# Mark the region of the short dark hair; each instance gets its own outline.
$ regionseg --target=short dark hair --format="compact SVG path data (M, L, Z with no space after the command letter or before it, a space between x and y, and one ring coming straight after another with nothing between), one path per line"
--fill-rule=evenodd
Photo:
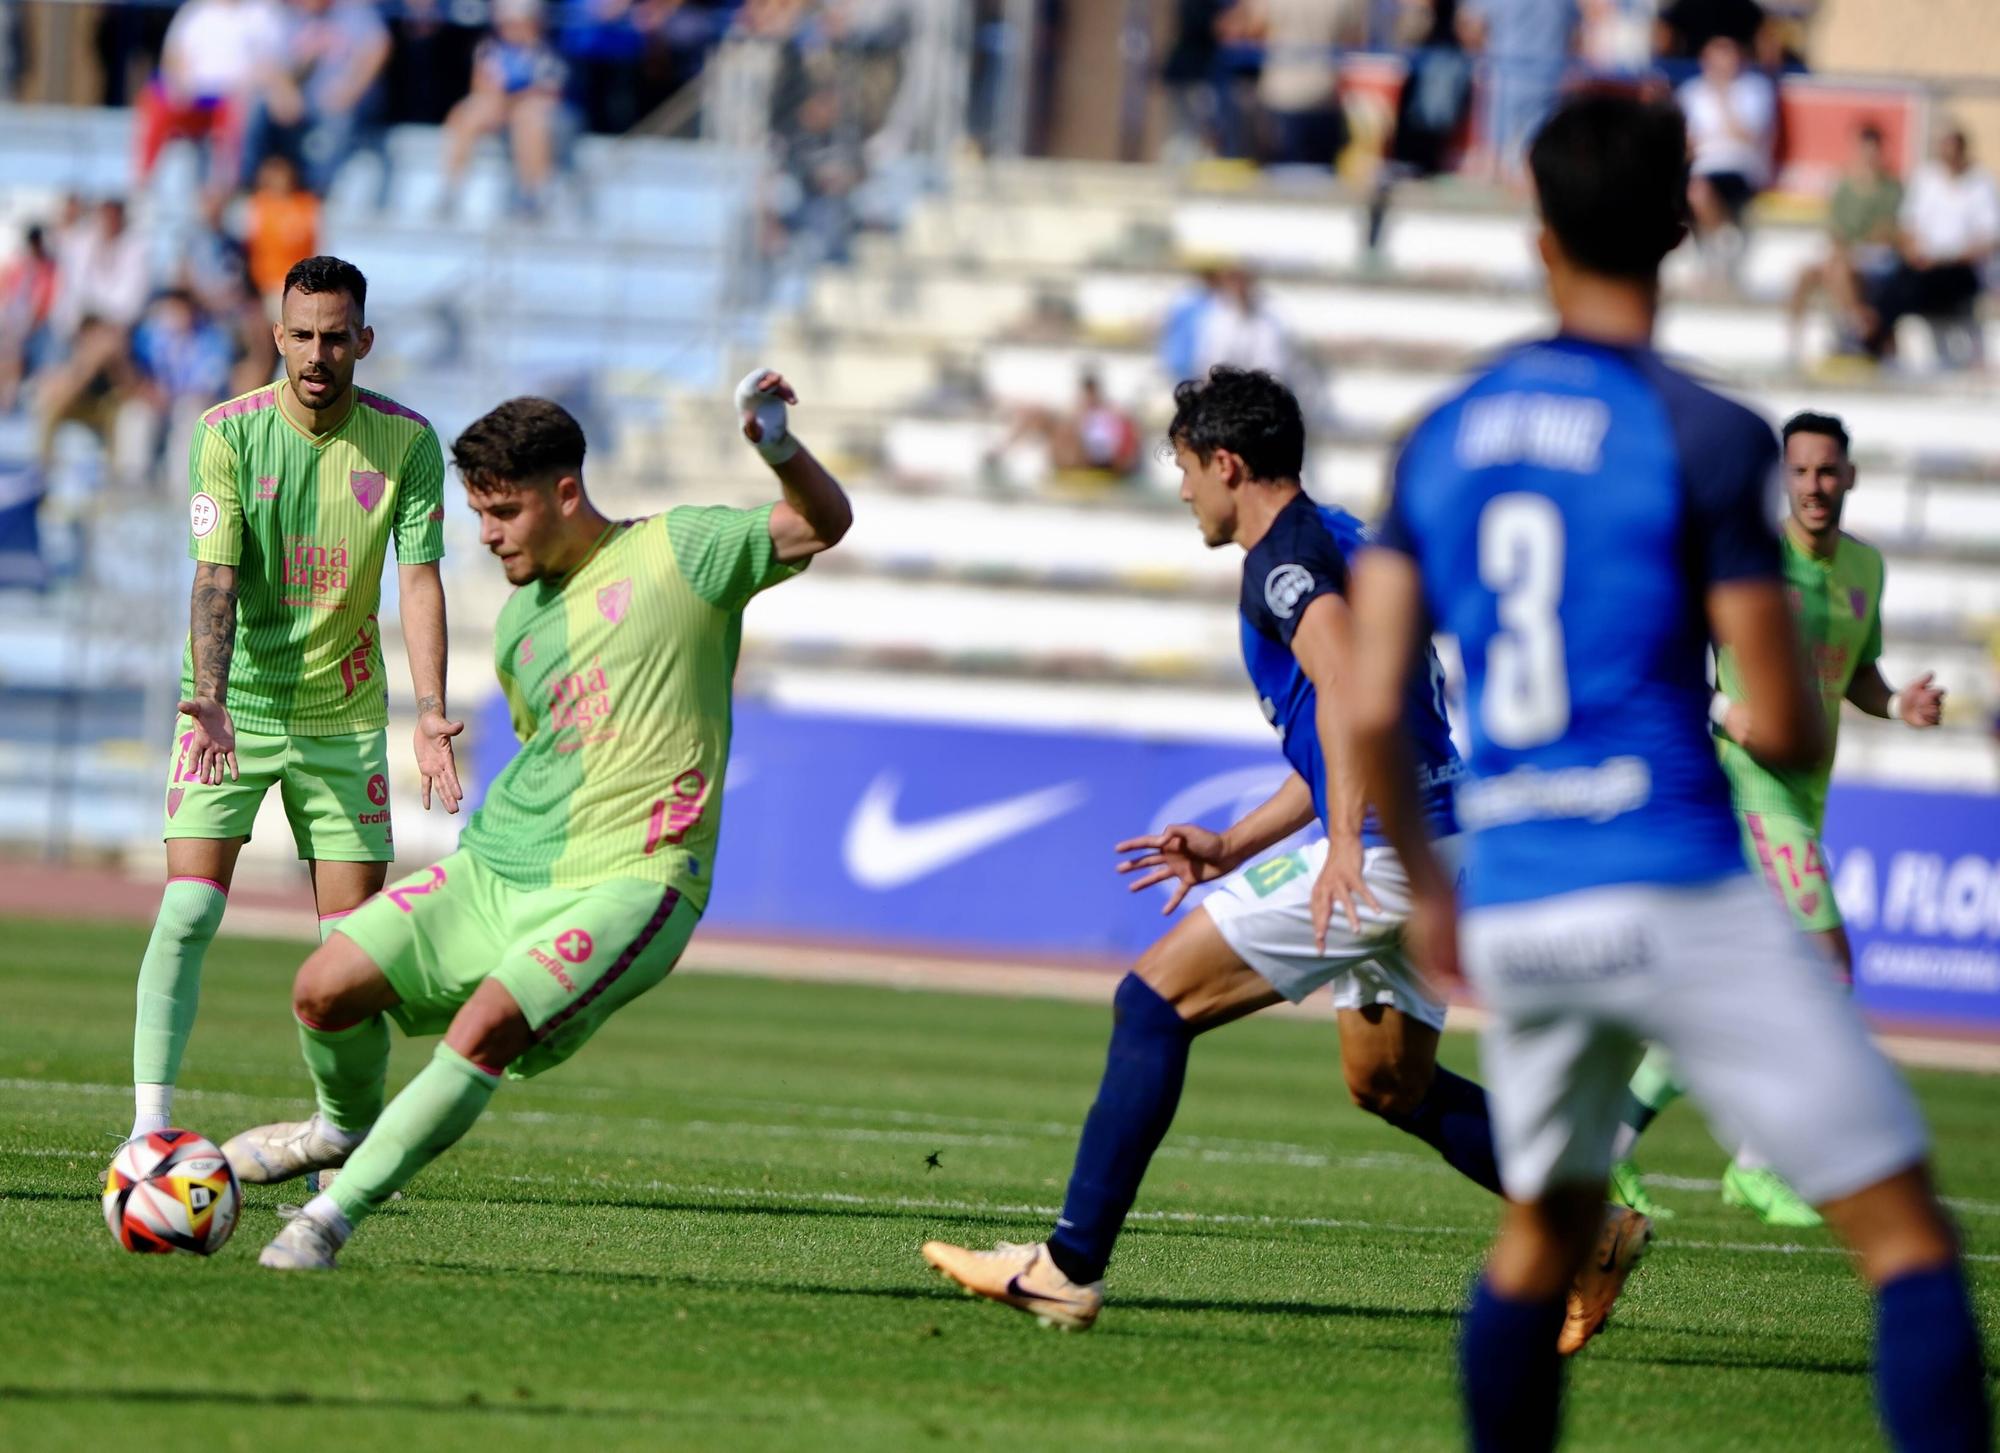
M1844 459L1850 452L1850 438L1842 420L1836 416L1812 411L1801 411L1786 421L1782 429L1782 438L1787 445L1795 434L1811 434L1826 437L1836 442Z
M1653 282L1664 258L1679 244L1687 231L1689 162L1685 120L1678 108L1668 101L1648 101L1610 92L1585 92L1562 103L1541 128L1530 147L1529 161L1542 217L1570 259L1592 273L1627 280Z
M1183 381L1174 389L1175 414L1166 434L1169 445L1185 447L1206 463L1219 448L1240 456L1254 479L1297 480L1302 470L1305 440L1304 422L1298 399L1284 384L1267 372L1217 365L1204 379Z
M480 493L503 493L528 484L539 484L581 471L586 447L582 428L570 413L552 400L531 395L507 400L467 427L452 444L453 461L468 488Z
M1880 126L1875 121L1865 121L1857 129L1858 139L1862 142L1880 146L1884 144L1884 134Z
M366 315L367 280L358 268L343 259L327 255L320 255L301 260L293 265L286 275L280 298L295 290L308 294L345 292L352 300L357 318Z

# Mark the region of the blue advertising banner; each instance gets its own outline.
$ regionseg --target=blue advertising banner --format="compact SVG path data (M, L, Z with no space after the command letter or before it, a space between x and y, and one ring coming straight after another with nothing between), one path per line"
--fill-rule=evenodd
M732 932L936 948L966 953L1130 960L1164 930L1164 887L1133 896L1115 870L1114 843L1183 820L1220 828L1270 795L1288 771L1274 743L1196 742L791 711L742 700L726 789L722 839L707 923ZM1896 1018L2000 1028L2000 798L1843 785L1832 793L1827 832L1836 892L1854 944L1858 993L1868 1009ZM495 706L478 734L480 781L490 781L513 747L504 706Z
M1834 888L1854 950L1857 994L1869 1010L1894 1018L1961 1023L1972 1028L2000 1026L2000 799L1988 794L1950 793L1837 784L1830 798L1825 838L1834 863Z

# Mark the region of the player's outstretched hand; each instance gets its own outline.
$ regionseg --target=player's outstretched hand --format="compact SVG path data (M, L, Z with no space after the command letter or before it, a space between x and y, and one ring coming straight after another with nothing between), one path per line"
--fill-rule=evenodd
M455 757L451 739L464 730L464 722L447 720L442 710L433 708L421 714L414 736L415 753L422 780L422 806L429 811L434 790L448 813L457 813L463 793L455 769Z
M1135 855L1117 865L1120 874L1143 874L1129 885L1134 893L1170 880L1175 884L1161 914L1171 915L1194 885L1224 876L1236 867L1220 834L1191 824L1173 824L1155 834L1124 840L1116 845L1116 852Z
M1363 850L1358 836L1344 836L1338 839L1330 839L1327 859L1314 886L1311 903L1316 949L1323 954L1334 906L1340 907L1352 932L1359 936L1361 927L1358 904L1365 904L1379 913L1382 908L1363 877Z
M224 779L225 770L230 781L240 777L235 749L233 722L225 706L211 698L198 697L178 702L178 711L194 721L186 754L198 780L207 785L219 785Z
M1900 694L1900 718L1910 726L1921 728L1938 726L1941 722L1943 702L1946 694L1945 689L1934 684L1934 673L1927 672L1903 688Z

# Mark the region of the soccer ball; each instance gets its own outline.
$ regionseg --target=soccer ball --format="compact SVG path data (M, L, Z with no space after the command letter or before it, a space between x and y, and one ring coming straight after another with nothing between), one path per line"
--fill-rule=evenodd
M107 1172L103 1197L104 1217L113 1237L128 1251L139 1253L184 1252L207 1256L221 1249L233 1233L241 1204L240 1188L232 1169L215 1144L190 1130L168 1129L131 1139L120 1147Z

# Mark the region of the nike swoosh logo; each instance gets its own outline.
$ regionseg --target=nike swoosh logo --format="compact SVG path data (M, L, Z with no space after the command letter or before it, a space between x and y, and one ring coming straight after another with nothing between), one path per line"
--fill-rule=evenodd
M843 863L856 883L871 889L888 890L912 883L1075 809L1089 794L1083 783L1073 781L913 823L897 822L894 808L902 786L900 773L885 769L871 781L851 817L843 842Z
M1065 1301L1062 1297L1038 1292L1021 1285L1019 1273L1010 1279L1007 1290L1009 1295L1029 1300L1057 1302Z

